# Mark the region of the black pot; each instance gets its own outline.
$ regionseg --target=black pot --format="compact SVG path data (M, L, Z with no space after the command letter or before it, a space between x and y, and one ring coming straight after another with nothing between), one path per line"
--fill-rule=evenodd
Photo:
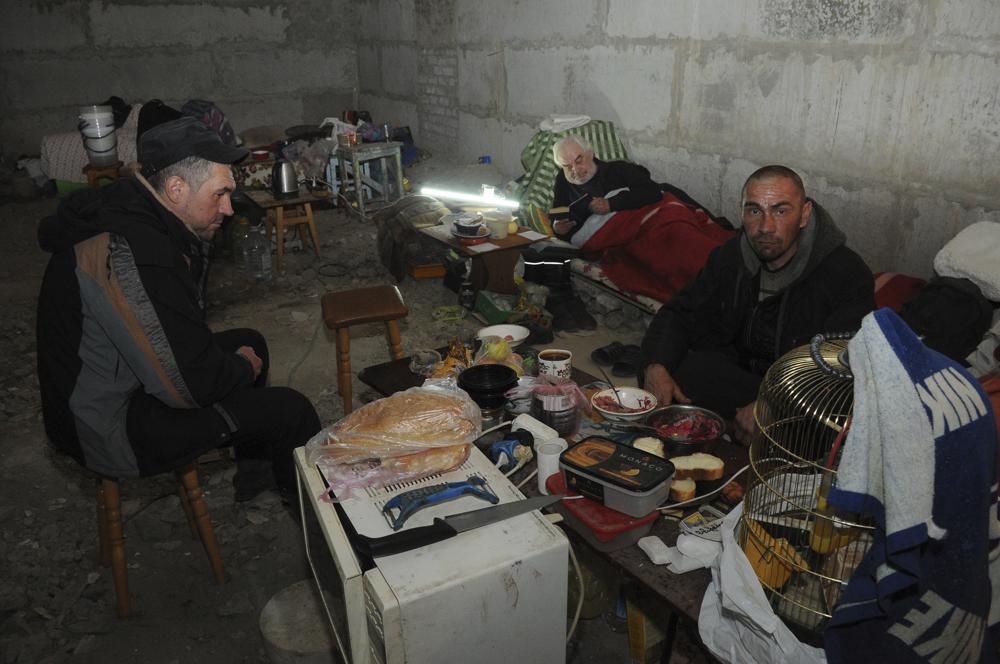
M505 395L506 391L516 386L518 380L516 372L508 366L496 364L486 364L473 366L459 374L457 386L466 391L475 402L482 408L491 409L503 406L506 400Z

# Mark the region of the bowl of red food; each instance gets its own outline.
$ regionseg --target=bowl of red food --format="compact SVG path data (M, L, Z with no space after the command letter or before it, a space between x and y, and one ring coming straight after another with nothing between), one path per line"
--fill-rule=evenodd
M631 422L641 420L657 407L657 399L653 394L642 389L631 387L607 388L594 394L591 399L592 406L606 419L610 421Z
M698 406L681 404L673 404L657 409L647 415L646 424L654 428L658 437L664 441L669 453L693 453L706 444L721 438L725 431L725 423L722 417L713 411Z

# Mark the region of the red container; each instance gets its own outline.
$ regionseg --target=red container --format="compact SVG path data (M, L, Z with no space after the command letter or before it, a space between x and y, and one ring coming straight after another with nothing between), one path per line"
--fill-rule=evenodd
M633 517L607 507L588 498L581 497L558 502L554 507L584 538L594 548L601 551L616 551L635 544L638 540L648 534L659 515L656 510L642 517ZM546 487L551 495L565 494L577 495L567 492L564 472L560 471L546 479Z

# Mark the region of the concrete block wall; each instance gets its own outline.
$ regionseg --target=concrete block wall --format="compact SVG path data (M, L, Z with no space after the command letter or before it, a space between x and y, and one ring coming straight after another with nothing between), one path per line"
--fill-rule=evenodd
M681 186L714 210L737 219L740 184L757 166L778 161L801 172L811 194L834 214L854 245L875 269L930 275L933 255L955 233L980 218L1000 221L1000 73L1000 15L993 0L572 0L500 3L483 0L364 0L358 7L371 20L362 23L359 44L361 104L412 128L422 146L467 162L487 153L509 178L522 174L518 156L540 121L550 113L581 113L614 122L634 159L650 167L655 177Z
M110 2L103 0L4 0L0 37L0 148L6 156L38 153L42 135L75 131L79 107L118 95L131 104L158 98L178 108L189 99L212 100L226 113L237 132L259 125L289 126L316 122L354 106L358 73L355 9L347 0L223 0L215 2L184 0L133 0Z

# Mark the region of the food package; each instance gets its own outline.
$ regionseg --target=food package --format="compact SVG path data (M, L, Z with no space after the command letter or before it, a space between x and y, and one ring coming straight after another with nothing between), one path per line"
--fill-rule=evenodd
M419 479L437 473L446 472L464 463L470 452L470 445L480 435L481 414L478 406L450 380L425 382L423 386L409 389L364 405L315 435L306 445L307 459L320 467L337 498L347 498L353 489L379 484Z

